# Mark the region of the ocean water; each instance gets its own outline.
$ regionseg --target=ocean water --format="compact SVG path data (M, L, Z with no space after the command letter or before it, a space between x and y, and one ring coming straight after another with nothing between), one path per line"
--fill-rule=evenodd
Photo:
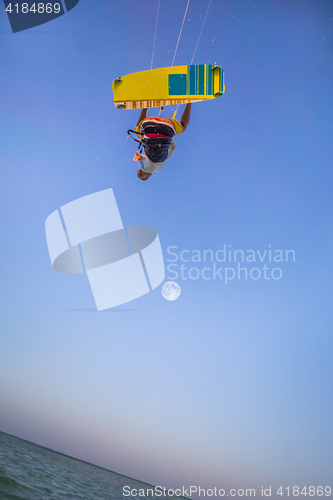
M160 496L151 493L152 486L79 460L0 432L0 500L72 500L114 500L136 499L185 498L177 496ZM138 494L140 489L144 489L144 496L135 495L123 496L123 487L128 485L131 489L136 489Z

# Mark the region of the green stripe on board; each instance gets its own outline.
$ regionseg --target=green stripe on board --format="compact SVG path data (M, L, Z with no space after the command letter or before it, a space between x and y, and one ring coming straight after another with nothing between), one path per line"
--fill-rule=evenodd
M207 93L208 95L212 95L213 94L212 83L212 73L213 73L212 69L212 65L207 65L207 81L208 79L207 86Z
M211 80L212 78L211 85L211 92L213 96L214 94L214 73L213 69L214 65L212 65Z

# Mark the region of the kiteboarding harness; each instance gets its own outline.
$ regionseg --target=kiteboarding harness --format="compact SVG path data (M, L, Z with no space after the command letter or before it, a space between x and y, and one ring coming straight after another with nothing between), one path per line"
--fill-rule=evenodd
M138 131L129 129L127 132L135 141L139 143L138 149L139 149L140 154L143 148L147 157L154 163L158 163L166 161L173 136L175 135L175 130L172 124L167 119L152 117L148 117L143 120L140 125ZM135 133L142 140L135 139L130 133Z

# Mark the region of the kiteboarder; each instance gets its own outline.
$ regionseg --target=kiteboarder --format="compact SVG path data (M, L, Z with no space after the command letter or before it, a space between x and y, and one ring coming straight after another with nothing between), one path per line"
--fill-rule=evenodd
M183 112L179 123L175 118L170 119L157 117L147 117L147 108L142 109L138 122L134 130L140 139L144 150L144 155L137 151L133 159L135 163L139 160L141 166L137 173L138 178L142 180L147 180L153 174L161 170L176 148L173 136L184 132L189 124L191 111L191 103L187 103Z

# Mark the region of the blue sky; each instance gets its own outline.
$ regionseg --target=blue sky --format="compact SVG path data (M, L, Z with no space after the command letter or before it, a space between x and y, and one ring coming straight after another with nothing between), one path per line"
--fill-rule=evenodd
M145 481L172 487L191 484L236 488L266 485L327 485L332 467L332 201L332 41L333 9L330 1L283 0L213 0L193 63L221 63L225 72L225 96L210 102L193 104L191 122L185 134L176 138L177 150L163 169L146 182L138 181L132 158L137 148L125 132L136 124L139 112L118 110L113 106L111 86L114 77L150 68L158 2L118 2L81 0L71 12L45 25L12 35L4 7L0 14L1 58L1 167L0 200L1 247L0 430ZM95 308L87 277L55 273L50 264L44 232L44 221L53 210L84 195L112 187L124 224L156 227L166 260L170 245L185 250L253 249L262 252L269 249L295 250L295 262L281 263L282 279L203 280L177 279L183 291L176 302L166 302L159 289L112 312L70 311ZM187 2L161 2L153 67L170 66ZM191 1L174 64L190 64L209 1ZM204 268L203 264L193 263L187 267ZM171 117L174 108L164 110Z

